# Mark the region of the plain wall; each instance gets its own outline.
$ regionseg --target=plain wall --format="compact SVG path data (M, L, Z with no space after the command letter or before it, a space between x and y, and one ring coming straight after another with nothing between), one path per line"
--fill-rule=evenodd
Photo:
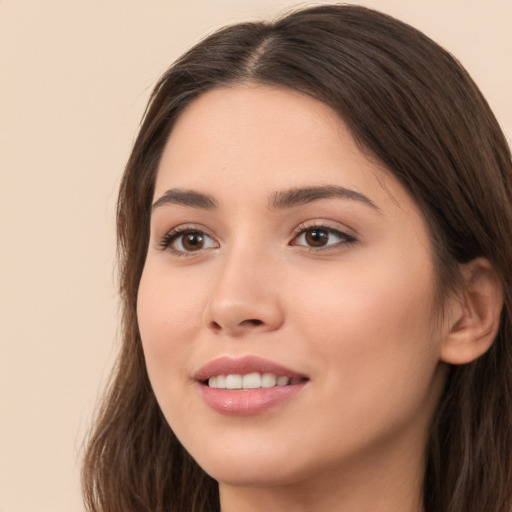
M197 0L193 2L144 0L0 0L0 442L0 512L81 512L78 453L95 404L117 350L117 304L114 273L114 209L117 186L152 85L173 59L204 35L229 22L272 16L293 3L280 0ZM510 140L512 136L512 2L508 0L373 0L354 2L377 8L415 25L455 54L468 69L488 99Z

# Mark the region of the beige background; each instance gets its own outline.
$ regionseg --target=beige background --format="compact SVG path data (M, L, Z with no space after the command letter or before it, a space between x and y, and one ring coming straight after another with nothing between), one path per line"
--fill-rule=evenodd
M114 247L114 208L117 184L152 84L175 57L206 33L230 21L271 16L292 3L282 0L196 0L192 2L133 0L0 0L0 282L0 512L81 512L78 472L80 444L98 395L116 351L117 304L113 273ZM418 27L453 52L475 77L510 139L512 135L512 30L512 0L371 0L356 2L382 9Z

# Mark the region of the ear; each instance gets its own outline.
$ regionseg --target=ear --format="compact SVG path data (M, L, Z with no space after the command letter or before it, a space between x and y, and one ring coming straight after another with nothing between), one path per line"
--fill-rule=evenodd
M499 329L501 311L503 303L503 290L499 279L490 262L484 258L477 258L461 266L462 275L464 280L463 287L451 310L449 330L443 341L440 357L444 362L452 364L464 364L475 360L486 352L492 345Z

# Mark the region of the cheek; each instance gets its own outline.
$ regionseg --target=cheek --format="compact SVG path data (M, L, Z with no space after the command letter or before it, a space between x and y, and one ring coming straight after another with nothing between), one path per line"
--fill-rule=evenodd
M428 264L425 268L420 265L407 271L397 265L386 268L386 272L368 268L366 272L356 271L349 266L335 275L316 276L316 284L312 284L306 297L301 316L297 312L296 317L302 319L299 329L306 337L325 367L333 369L325 374L327 388L349 390L354 404L368 404L374 395L383 397L375 402L393 400L391 392L403 396L406 391L416 395L416 399L426 393L439 359L439 341L433 333L433 293Z
M341 431L347 438L347 443L356 449L369 443L374 439L382 439L397 432L405 432L414 424L420 432L427 425L440 391L438 373L438 359L436 343L428 333L431 328L429 310L424 290L411 293L400 292L400 286L395 285L393 293L357 282L357 286L347 278L342 287L329 288L329 294L324 293L323 309L319 297L311 302L312 318L316 318L316 329L311 330L311 322L305 322L301 328L308 336L312 349L320 361L321 372L319 386L325 393L317 403L317 416L325 418L325 411L331 411L331 423L324 430L337 439ZM333 300L327 300L328 294Z
M299 297L292 302L294 308L302 308L305 329L309 324L319 334L330 332L334 329L339 329L340 336L353 326L355 330L350 337L360 339L364 332L367 343L378 340L387 333L391 335L394 331L399 339L400 333L425 332L426 328L431 329L433 317L433 289L428 264L422 271L420 262L414 268L397 265L382 268L378 265L368 266L361 269L361 265L348 263L313 274L306 284L302 275L301 289L292 290L290 296Z
M161 272L157 266L150 263L144 269L139 288L137 304L137 314L142 343L147 367L151 382L157 396L169 392L160 388L177 379L182 379L185 375L187 356L193 345L193 341L201 322L200 306L202 298L190 283L182 283L174 276L172 280L166 275L170 272ZM194 290L194 293L187 293L187 290Z

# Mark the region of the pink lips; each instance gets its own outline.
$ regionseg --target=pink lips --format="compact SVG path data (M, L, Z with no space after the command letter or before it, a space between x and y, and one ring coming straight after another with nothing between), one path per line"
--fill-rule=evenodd
M203 398L208 406L217 412L225 415L240 416L247 416L261 413L286 401L300 391L308 380L305 376L268 360L252 356L247 356L242 358L221 357L210 362L201 368L194 377L198 384ZM207 384L208 379L213 376L222 375L244 375L255 372L262 373L271 373L277 376L285 376L297 382L284 386L278 386L245 390L233 390L210 388Z

